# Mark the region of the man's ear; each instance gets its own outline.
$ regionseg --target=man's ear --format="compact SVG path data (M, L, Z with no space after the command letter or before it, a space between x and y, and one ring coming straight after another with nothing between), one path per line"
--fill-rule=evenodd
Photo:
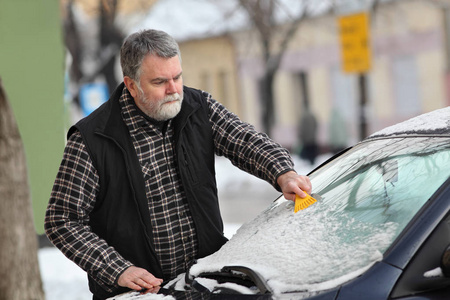
M125 76L124 79L124 83L133 98L136 98L138 94L138 88L135 81L134 80L127 76Z

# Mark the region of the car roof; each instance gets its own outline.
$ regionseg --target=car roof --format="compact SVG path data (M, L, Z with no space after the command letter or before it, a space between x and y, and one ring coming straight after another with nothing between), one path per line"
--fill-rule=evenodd
M365 139L370 139L386 137L420 135L450 135L450 106L441 109L435 110L431 112L423 114L389 127L383 129L374 133Z

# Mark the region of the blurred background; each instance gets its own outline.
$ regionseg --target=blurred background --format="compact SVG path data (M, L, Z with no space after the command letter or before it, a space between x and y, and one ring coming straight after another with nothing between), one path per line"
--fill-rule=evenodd
M300 172L305 173L327 156L351 145L378 130L422 113L448 106L450 102L450 0L163 0L0 0L0 72L1 84L7 95L24 145L33 215L31 220L37 233L42 235L45 210L62 155L67 129L108 99L110 93L122 80L118 52L125 37L135 31L147 28L161 29L175 37L181 47L184 84L205 90L244 120L264 131L302 160ZM273 192L264 198L273 200Z

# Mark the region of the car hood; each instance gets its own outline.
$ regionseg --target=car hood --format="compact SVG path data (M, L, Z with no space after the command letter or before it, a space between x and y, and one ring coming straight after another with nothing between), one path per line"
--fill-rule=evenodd
M391 240L390 235L394 235L396 229L395 224L391 223L381 227L371 226L353 219L334 221L337 217L334 211L326 204L326 200L322 199L305 210L294 214L294 203L281 197L265 211L252 221L243 225L231 239L217 252L200 260L190 270L190 275L194 277L207 273L220 271L224 266L244 266L251 269L262 277L273 294L279 294L289 292L303 292L305 296L313 294L319 291L330 289L360 275L376 262L382 259L382 254L379 250L387 247L386 242ZM365 232L357 236L353 235L354 231Z

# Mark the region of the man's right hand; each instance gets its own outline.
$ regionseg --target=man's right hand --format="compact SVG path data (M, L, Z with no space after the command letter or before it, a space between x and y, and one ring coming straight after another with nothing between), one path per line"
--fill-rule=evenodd
M142 291L143 289L150 290L159 290L155 289L161 285L164 280L157 278L150 273L145 269L133 266L128 267L120 276L118 280L118 285L123 287L127 287L134 290L138 291Z

